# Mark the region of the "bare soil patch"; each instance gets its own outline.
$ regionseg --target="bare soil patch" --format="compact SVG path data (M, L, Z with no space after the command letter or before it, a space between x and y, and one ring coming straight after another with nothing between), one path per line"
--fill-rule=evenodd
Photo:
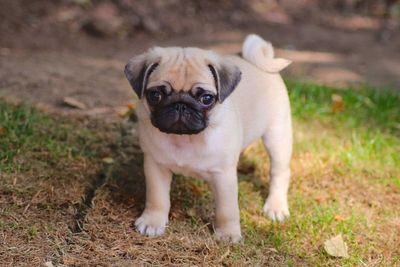
M290 5L284 1L279 5L258 1L241 2L229 1L185 1L185 6L176 1L152 1L144 3L133 1L87 1L90 5L84 6L61 0L53 2L32 1L28 3L21 1L7 2L2 10L2 28L0 40L0 97L38 104L46 109L59 112L76 112L62 105L63 97L73 97L85 104L89 109L77 113L103 116L112 113L132 100L133 94L123 76L123 67L129 58L152 46L198 46L226 53L238 52L245 36L249 33L257 33L274 44L278 55L291 59L295 62L283 73L285 77L314 81L335 86L342 86L366 84L379 87L400 88L400 35L398 18L385 19L382 15L385 9L379 1L374 4L355 6L350 5L304 4ZM110 34L98 35L87 32L85 26L93 17L108 20L123 19L125 27ZM379 34L390 24L386 41L380 39Z

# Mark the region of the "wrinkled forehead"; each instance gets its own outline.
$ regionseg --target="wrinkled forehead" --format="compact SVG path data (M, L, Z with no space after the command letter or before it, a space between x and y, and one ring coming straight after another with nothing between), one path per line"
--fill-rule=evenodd
M162 48L162 52L161 59L158 66L149 78L148 87L151 87L167 83L176 91L188 91L197 86L204 88L204 89L216 92L215 82L211 72L208 66L210 63L210 58L206 51L193 48Z

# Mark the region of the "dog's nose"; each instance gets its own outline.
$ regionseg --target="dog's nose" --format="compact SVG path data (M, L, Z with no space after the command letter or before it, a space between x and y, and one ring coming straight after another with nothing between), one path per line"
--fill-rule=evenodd
M187 108L185 104L181 103L177 103L175 106L176 111L178 111L180 113L184 112Z

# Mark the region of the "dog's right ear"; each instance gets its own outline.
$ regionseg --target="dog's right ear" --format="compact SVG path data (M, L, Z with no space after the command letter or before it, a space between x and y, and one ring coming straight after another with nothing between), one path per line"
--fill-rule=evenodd
M125 67L125 75L133 89L139 98L142 98L145 89L147 85L148 79L150 75L158 65L158 63L148 63L146 59L146 55L145 54L132 58Z

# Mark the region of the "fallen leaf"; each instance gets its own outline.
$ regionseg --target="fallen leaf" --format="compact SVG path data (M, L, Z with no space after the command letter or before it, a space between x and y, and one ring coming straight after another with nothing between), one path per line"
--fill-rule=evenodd
M283 223L280 223L279 226L280 230L285 231L287 228L287 224Z
M135 122L138 120L136 113L135 107L133 103L131 103L121 107L116 108L116 110L119 116L123 118L128 118L130 121Z
M135 103L131 102L126 105L128 109L135 109L135 105L136 107Z
M0 126L0 137L4 135L5 135L6 130L5 129L5 128Z
M337 94L332 94L331 98L332 102L332 112L342 112L344 109L344 104L342 96Z
M196 185L192 185L191 188L192 193L197 196L201 196L203 193L203 192L202 188Z
M103 162L109 164L110 164L114 163L114 159L110 157L106 157L102 159Z
M123 118L126 117L130 116L129 115L130 109L128 107L122 106L124 107L120 107L116 108L116 111L119 116Z
M342 215L338 214L336 215L334 215L334 219L337 221L342 221L346 220L346 217Z
M82 110L87 109L86 105L83 103L71 97L64 97L63 99L63 103L68 106L73 108L82 109Z
M331 188L328 188L329 193L336 193L337 192L337 188L333 187L329 187Z
M336 257L347 258L349 257L348 252L347 246L342 237L341 234L338 235L324 242L324 248L327 253L331 256Z
M325 203L327 201L328 197L326 194L320 194L316 196L315 195L315 200L319 203Z

